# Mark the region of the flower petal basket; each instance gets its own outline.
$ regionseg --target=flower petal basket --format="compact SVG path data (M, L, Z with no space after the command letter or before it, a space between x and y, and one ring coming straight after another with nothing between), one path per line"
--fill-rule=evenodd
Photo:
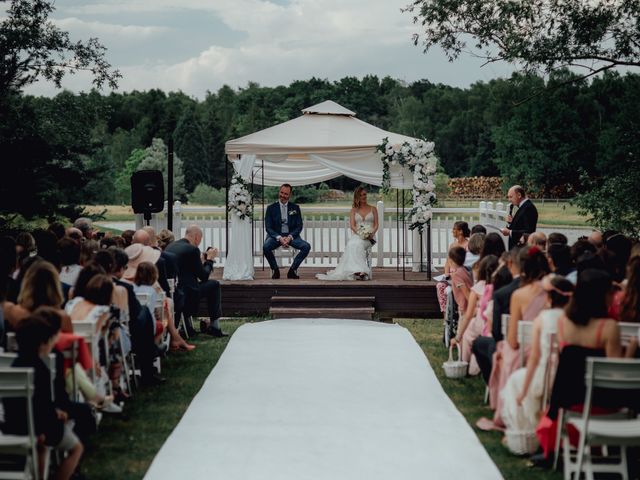
M468 368L468 362L462 361L461 358L461 352L459 344L456 344L457 349L458 353L458 360L453 360L453 351L454 345L450 345L449 350L449 356L447 361L443 363L443 367L446 377L451 378L461 378L466 376Z

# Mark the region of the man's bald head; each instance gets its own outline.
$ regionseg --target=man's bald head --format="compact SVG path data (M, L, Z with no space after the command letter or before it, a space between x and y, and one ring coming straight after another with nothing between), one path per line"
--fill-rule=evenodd
M158 243L156 233L153 227L149 226L145 226L141 229L143 230L148 234L149 238L149 243L148 245L152 247L157 247Z
M65 236L69 237L77 241L79 241L83 238L83 234L81 230L75 227L67 227L65 231Z
M148 233L148 232L143 229L140 229L135 232L132 238L132 244L139 243L143 245L148 246L150 245L150 237Z
M597 248L601 248L603 245L603 237L601 232L596 230L591 233L588 239L589 242Z
M185 234L185 238L193 245L198 246L202 240L203 234L201 228L197 225L191 225L187 227Z

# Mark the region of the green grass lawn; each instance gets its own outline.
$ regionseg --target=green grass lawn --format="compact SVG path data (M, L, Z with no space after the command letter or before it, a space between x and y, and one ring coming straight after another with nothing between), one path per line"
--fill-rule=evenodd
M155 455L179 421L227 345L229 339L214 339L201 335L193 342L198 346L193 352L173 354L163 361L163 375L169 380L161 386L141 390L127 403L123 415L103 417L98 434L94 436L92 448L86 453L81 470L90 480L141 479L149 467ZM475 421L482 416L491 416L491 411L483 405L484 385L480 378L471 378L455 380L445 378L441 365L446 359L446 353L441 342L441 321L418 319L405 319L397 321L410 331L427 356L445 391L472 426L491 457L507 480L526 480L530 479L559 480L562 475L528 467L526 459L511 455L501 444L500 433L478 431L474 426ZM231 334L246 320L222 321L224 330ZM464 459L464 451L459 454Z
M539 226L558 226L583 227L588 226L587 217L578 213L578 208L566 201L547 201L543 204L540 200L534 200L539 213ZM305 216L320 215L328 219L340 219L345 218L346 213L327 213L317 209L324 208L341 207L348 208L352 205L347 201L331 202L308 204L303 205ZM117 206L101 206L97 207L90 207L91 211L101 212L106 209L104 221L133 221L134 217L127 207ZM440 199L437 208L466 208L477 207L479 202L475 200L446 200ZM202 218L202 213L194 216L183 215L183 221ZM225 219L224 213L213 214L212 218ZM395 200L386 204L395 208ZM261 211L261 207L256 206L256 211ZM503 198L502 203L507 203Z

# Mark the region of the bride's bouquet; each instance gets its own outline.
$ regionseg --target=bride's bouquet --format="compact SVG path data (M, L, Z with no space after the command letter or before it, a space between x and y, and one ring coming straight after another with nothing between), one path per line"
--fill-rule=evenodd
M371 243L372 247L376 242L374 238L373 237L373 232L370 226L365 224L360 224L357 229L356 234L363 240L367 240Z

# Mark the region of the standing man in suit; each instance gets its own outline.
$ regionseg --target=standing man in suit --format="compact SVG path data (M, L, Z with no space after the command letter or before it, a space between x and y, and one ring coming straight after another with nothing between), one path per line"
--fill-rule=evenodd
M508 191L508 198L510 202L509 213L507 220L507 226L501 230L503 235L509 237L508 245L510 250L515 246L523 243L521 240L525 234L530 234L536 231L538 217L538 213L536 207L527 197L524 188L518 185L514 185Z
M272 271L272 279L280 279L280 272L273 251L280 247L287 248L292 247L299 250L287 274L288 279L298 279L297 268L307 256L310 250L310 244L300 237L303 227L303 221L300 206L289 201L292 191L291 185L283 184L279 191L279 201L268 206L265 217L265 227L267 235L263 247L263 253L267 260Z
M197 313L201 297L206 299L209 318L208 326L205 321L201 323L201 330L214 337L221 337L228 336L220 329L219 320L221 313L221 291L219 282L209 278L213 268L214 259L218 252L215 248L208 249L203 260L198 246L202 240L203 234L200 227L196 225L190 225L186 230L184 238L171 243L165 250L175 255L178 269L178 289L183 294L184 306L182 311L188 314Z

